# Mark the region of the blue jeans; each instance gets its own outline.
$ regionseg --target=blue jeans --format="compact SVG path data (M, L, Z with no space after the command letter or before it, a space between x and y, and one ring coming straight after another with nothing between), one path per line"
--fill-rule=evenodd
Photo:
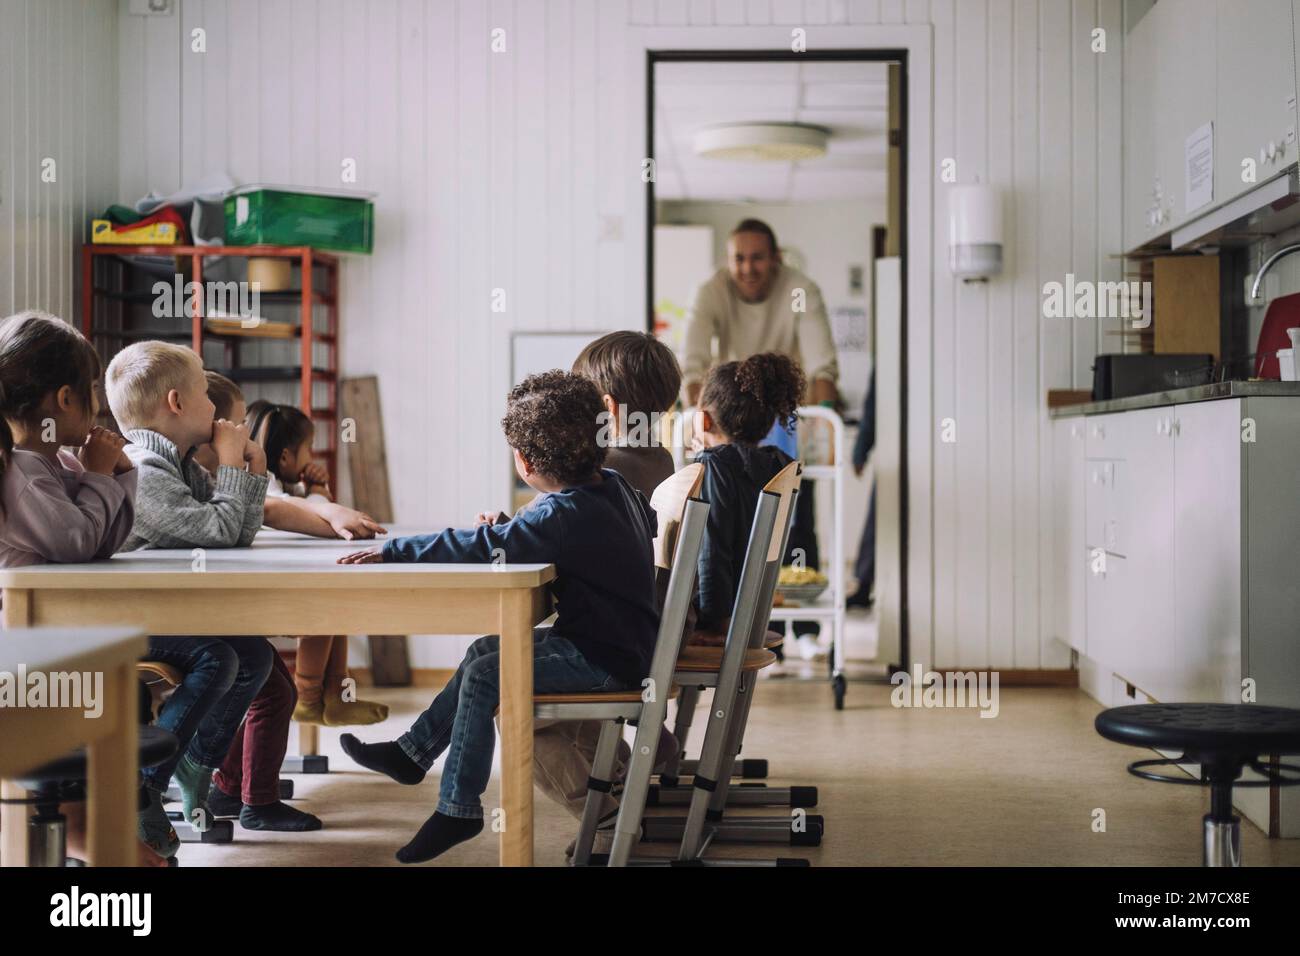
M177 752L165 762L142 773L146 786L158 791L164 791L183 754L201 767L215 768L220 765L249 706L270 673L274 650L264 637L217 638L213 637L150 637L144 659L171 665L185 672L185 677L161 708L155 725L176 734L179 744Z
M427 771L445 749L448 753L443 769L437 811L443 815L462 818L481 818L483 814L480 798L489 781L495 742L494 714L500 699L499 636L491 635L474 641L452 679L398 742L404 753ZM626 689L628 685L587 660L569 640L540 628L533 635L534 692L539 693L583 693Z

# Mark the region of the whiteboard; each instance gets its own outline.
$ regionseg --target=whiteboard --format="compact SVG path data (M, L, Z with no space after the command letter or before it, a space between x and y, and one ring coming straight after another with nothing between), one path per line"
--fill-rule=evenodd
M606 334L609 330L579 332L515 332L512 336L511 361L511 386L517 385L529 375L554 369L571 370L573 363L586 345Z

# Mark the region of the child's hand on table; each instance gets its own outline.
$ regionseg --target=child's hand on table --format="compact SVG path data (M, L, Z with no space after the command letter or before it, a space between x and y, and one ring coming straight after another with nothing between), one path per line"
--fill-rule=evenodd
M242 425L238 426L224 419L214 420L212 446L218 458L219 465L242 468L245 462L245 452L248 442L247 428Z
M356 552L340 557L337 561L338 564L362 564L383 563L383 554L381 548L374 548Z
M367 514L341 505L331 503L322 507L321 514L331 526L338 537L347 540L373 538L377 535L387 534L387 530Z
M101 426L93 426L78 454L80 461L86 471L110 476L116 473L117 466L123 455L124 438L112 431Z
M479 512L475 518L475 525L489 524L491 525L507 523L512 519L501 510L496 512Z

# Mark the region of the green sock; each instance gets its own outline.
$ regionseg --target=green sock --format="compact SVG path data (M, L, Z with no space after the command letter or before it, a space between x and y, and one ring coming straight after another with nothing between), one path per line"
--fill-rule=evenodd
M195 823L195 810L203 810L202 825L206 826L211 819L207 806L207 797L210 787L213 770L201 766L187 754L182 757L173 774L181 791L184 818L187 822Z

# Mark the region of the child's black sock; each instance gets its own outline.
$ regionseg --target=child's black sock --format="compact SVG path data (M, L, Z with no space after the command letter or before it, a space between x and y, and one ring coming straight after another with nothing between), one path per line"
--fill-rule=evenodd
M361 742L353 734L345 733L340 736L341 749L360 766L385 774L397 782L408 785L418 784L424 779L425 771L406 755L395 741L367 744Z
M242 798L238 795L233 796L226 793L214 783L209 790L207 800L207 806L210 813L213 817L238 817L243 807Z
M432 860L450 848L479 834L483 828L483 820L479 818L462 818L448 816L435 812L423 825L414 838L396 853L397 860L404 863L417 863Z
M289 832L313 831L321 829L321 821L313 815L293 808L282 802L256 806L244 805L239 814L239 822L244 829Z

